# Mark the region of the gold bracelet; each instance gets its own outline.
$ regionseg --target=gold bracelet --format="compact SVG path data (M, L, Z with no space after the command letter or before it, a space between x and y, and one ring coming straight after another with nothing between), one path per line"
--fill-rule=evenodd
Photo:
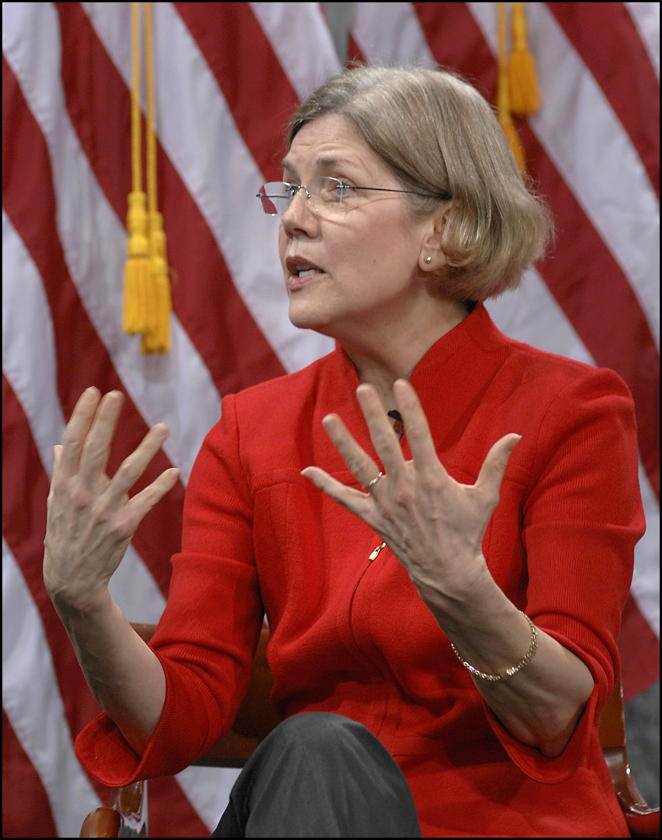
M524 656L517 665L507 668L505 672L490 674L482 672L463 658L451 641L451 646L454 652L461 663L466 668L474 675L482 679L493 682L504 680L509 678L521 671L524 667L530 663L536 653L538 640L538 630L529 617L524 613L522 613L526 619L529 625L531 633L529 648Z

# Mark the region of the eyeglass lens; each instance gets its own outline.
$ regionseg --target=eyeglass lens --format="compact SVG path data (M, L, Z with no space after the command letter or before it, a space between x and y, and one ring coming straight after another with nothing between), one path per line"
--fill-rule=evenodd
M311 180L310 185L290 184L286 182L269 182L263 185L258 193L263 211L270 215L278 215L285 212L301 189L315 211L322 209L327 211L344 212L343 199L346 191L342 189L342 182L329 176L319 176Z

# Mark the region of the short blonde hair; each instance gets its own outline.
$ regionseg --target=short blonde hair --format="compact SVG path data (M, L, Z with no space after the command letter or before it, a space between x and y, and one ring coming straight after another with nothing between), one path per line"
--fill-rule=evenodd
M437 195L449 192L452 197L447 212L442 244L448 265L437 275L440 290L454 299L481 301L517 286L525 269L542 256L554 232L551 215L541 200L523 180L492 107L471 84L452 71L421 68L358 66L326 81L301 104L290 123L287 138L288 149L299 130L308 122L329 113L345 117L406 188ZM406 196L416 214L428 214L439 208L441 200Z

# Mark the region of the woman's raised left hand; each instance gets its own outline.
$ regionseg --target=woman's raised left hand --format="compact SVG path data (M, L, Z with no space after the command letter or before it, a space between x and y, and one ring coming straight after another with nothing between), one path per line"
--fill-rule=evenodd
M414 389L406 380L399 379L393 385L395 401L404 422L412 459L405 460L398 438L375 388L365 383L358 387L357 396L376 451L383 464L384 475L375 482L380 470L376 463L356 442L338 415L328 414L322 424L353 475L369 491L363 492L342 484L320 468L310 465L301 473L330 496L362 519L377 532L403 564L425 601L439 597L463 600L486 568L481 547L483 536L498 501L501 482L511 453L521 436L511 433L496 441L485 458L474 485L461 484L450 476L437 456L426 418Z

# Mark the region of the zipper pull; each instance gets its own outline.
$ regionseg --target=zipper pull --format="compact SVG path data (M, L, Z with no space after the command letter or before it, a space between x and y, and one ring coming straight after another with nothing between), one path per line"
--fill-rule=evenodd
M375 548L368 557L368 560L371 561L375 560L381 551L386 547L386 543L383 542Z

